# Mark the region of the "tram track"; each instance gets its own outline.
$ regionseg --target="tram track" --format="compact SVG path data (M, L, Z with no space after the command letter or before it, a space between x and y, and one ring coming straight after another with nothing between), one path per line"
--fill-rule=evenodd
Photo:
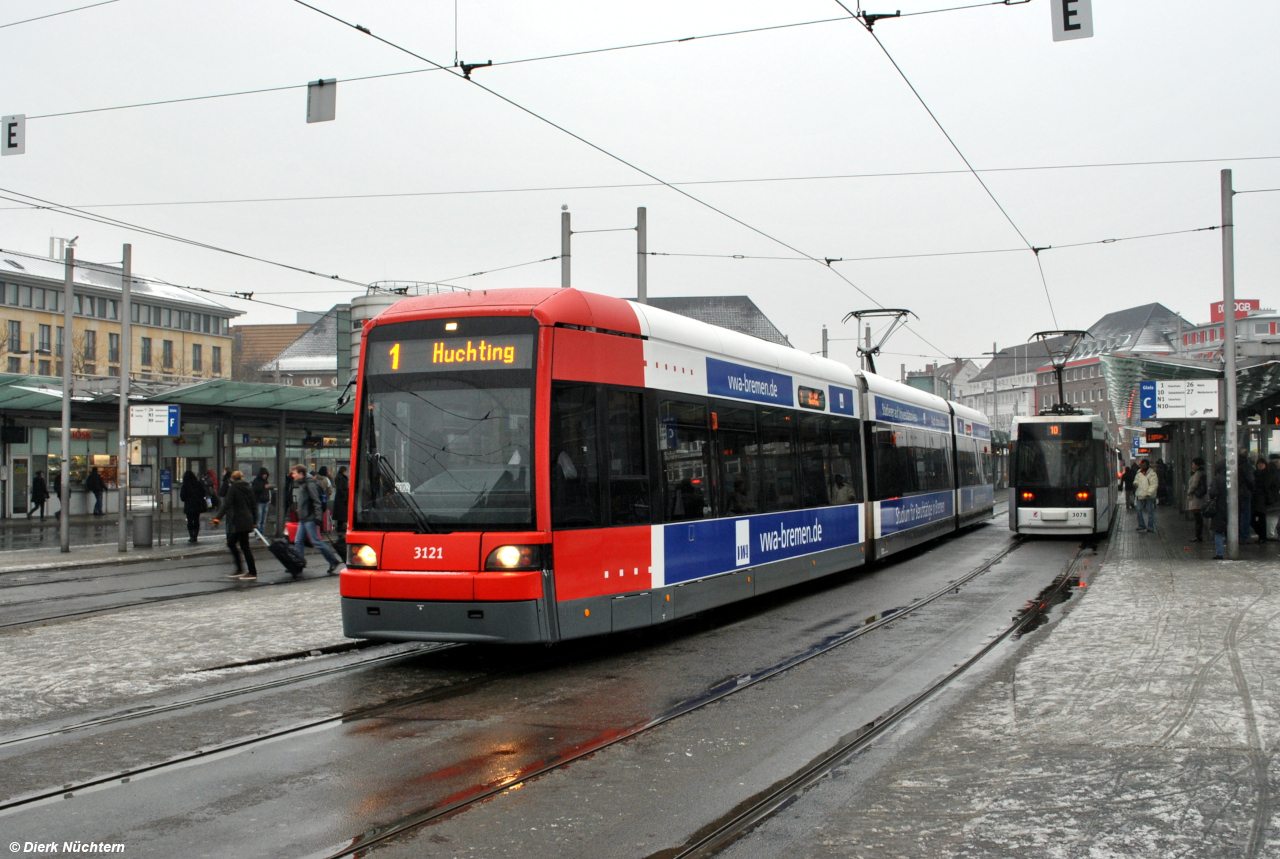
M1011 624L968 659L918 693L842 738L837 744L788 776L736 807L723 817L695 835L682 847L654 852L646 859L703 859L717 854L799 798L803 793L838 767L869 746L877 739L969 671L1009 638L1018 636L1043 622L1043 616L1051 607L1063 601L1063 595L1079 581L1074 571L1091 544L1081 544L1064 571L1014 618Z
M970 571L905 606L888 609L843 632L831 636L765 670L724 680L649 721L609 734L605 740L577 748L498 783L478 786L443 804L429 807L382 827L375 828L338 852L316 854L342 858L457 812L519 784L561 768L608 747L633 738L778 675L889 624L959 589L1003 560L1024 542L1013 535L1001 549ZM555 661L554 656L373 704L298 722L278 729L186 752L162 761L40 791L0 802L0 816L120 785L139 779L232 755L257 747L352 721L374 718L407 706L470 694L507 676L540 668ZM383 656L140 710L120 713L0 742L0 747L143 718L394 661L464 646L457 643Z
M0 739L0 748L12 747L42 739L64 736L94 728L136 720L283 687L316 679L350 672L370 667L392 663L415 656L456 648L456 643L424 646L388 654L382 654L351 662L290 676L220 691L173 702L114 713L56 728ZM274 662L304 658L314 651L305 651L300 653L268 658ZM206 672L239 667L243 665L260 664L258 660L203 670Z
M565 768L574 763L608 748L639 737L673 721L771 679L905 617L947 595L955 593L966 584L992 568L1024 543L1024 539L1014 534L1000 551L960 577L903 607L882 612L850 630L822 641L808 649L764 670L731 678L717 684L700 695L688 699L648 721L610 733L605 738L575 747L563 755L542 762L508 777L456 793L445 801L404 816L393 822L371 829L336 851L327 850L309 855L306 859L342 859L362 854L369 849L403 834L459 813L517 786ZM1007 638L1007 632L996 640Z

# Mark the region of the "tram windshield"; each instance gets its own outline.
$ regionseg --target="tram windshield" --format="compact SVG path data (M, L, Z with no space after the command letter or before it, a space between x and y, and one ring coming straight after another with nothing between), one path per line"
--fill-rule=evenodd
M432 320L374 327L366 343L365 375L360 404L355 527L377 530L412 530L422 532L526 529L533 526L532 456L533 356L535 337L531 320L469 320L461 337L442 329L444 321Z
M1083 422L1021 424L1018 429L1014 484L1019 487L1041 488L1093 486L1098 468L1098 444L1094 442L1092 424Z

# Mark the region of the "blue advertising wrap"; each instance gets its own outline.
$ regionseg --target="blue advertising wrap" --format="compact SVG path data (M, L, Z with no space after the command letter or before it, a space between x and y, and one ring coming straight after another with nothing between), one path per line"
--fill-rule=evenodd
M914 527L949 518L954 515L954 499L952 491L943 491L876 502L880 513L879 536L885 536L908 530Z
M738 569L860 543L861 504L729 518L663 525L665 581L669 586Z
M709 395L727 397L783 406L794 406L794 384L791 376L757 368L732 363L708 357L706 361L707 387Z
M959 490L960 500L960 510L962 514L992 506L994 502L994 487L990 485L963 487Z
M855 416L855 404L853 390L833 385L829 387L829 408L832 413Z
M882 397L875 396L875 420L917 426L932 430L950 431L952 427L951 415L939 412L919 406L904 403Z

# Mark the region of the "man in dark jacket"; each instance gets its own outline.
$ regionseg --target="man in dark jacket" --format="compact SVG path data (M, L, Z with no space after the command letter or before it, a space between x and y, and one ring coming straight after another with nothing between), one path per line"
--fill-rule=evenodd
M40 518L44 520L45 516L44 506L50 497L48 488L45 480L43 471L38 471L33 479L31 491L31 506L28 513L28 519L38 509L40 513Z
M87 492L92 493L95 499L95 503L93 511L93 515L104 515L103 505L106 487L105 483L96 466L92 467L85 481L85 488Z
M194 472L189 469L184 473L180 489L179 498L183 505L183 510L186 517L190 543L197 543L201 520L201 516L207 509L207 502L203 487Z
M249 537L254 529L256 521L256 504L251 486L243 478L243 472L235 471L229 475L227 490L220 507L217 521L223 518L227 520L227 543L234 560L236 572L228 577L249 581L257 581L256 566ZM243 574L240 554L243 553L248 572Z
M1275 490L1275 477L1265 460L1260 458L1256 464L1256 470L1253 475L1254 481L1251 502L1251 524L1258 537L1258 542L1267 542L1267 509L1273 502Z
M252 483L257 509L257 527L259 531L265 534L267 517L271 501L271 491L274 487L269 484L269 471L263 467Z
M233 471L229 466L224 469L223 474L219 482L218 489L218 493L219 498L225 498L229 488L230 481L232 480Z
M1214 536L1215 553L1212 559L1223 559L1227 529L1228 511L1228 498L1226 488L1226 466L1225 461L1219 460L1215 467L1215 472L1209 490L1209 498L1214 507L1210 526Z
M334 491L332 507L333 511L334 529L341 533L346 531L347 523L349 484L349 479L346 466L340 466L334 479Z
M1241 544L1249 541L1250 526L1252 519L1252 502L1254 486L1254 466L1246 456L1241 455L1238 460L1237 479L1240 485L1237 490L1239 495L1239 537Z
M300 554L304 553L307 542L319 549L329 564L328 573L333 574L342 564L341 560L320 536L320 525L325 510L319 487L307 473L305 465L295 465L292 470L294 503L298 516L298 528L294 544Z
M1127 509L1133 509L1136 507L1136 497L1134 483L1137 471L1137 467L1135 463L1131 461L1124 470L1121 479L1121 483L1125 496Z

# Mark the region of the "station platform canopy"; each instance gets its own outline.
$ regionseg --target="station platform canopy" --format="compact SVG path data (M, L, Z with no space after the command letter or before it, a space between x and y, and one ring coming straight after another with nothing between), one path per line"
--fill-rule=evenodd
M340 391L334 388L312 388L218 379L158 390L154 383L141 383L138 390L130 392L130 402L189 406L209 411L264 411L309 414L339 418L353 414L354 407L351 401L335 412ZM46 376L0 374L0 412L17 413L57 413L61 412L63 392L61 380ZM73 407L93 411L118 408L119 380L109 377L100 379L74 380L72 391Z
M1223 366L1217 361L1208 361L1170 356L1139 357L1104 355L1100 359L1113 407L1118 415L1128 415L1130 403L1135 402L1140 381L1153 381L1209 379L1223 379ZM1244 357L1237 362L1237 405L1242 411L1249 410L1280 395L1280 360L1267 357L1248 358Z

